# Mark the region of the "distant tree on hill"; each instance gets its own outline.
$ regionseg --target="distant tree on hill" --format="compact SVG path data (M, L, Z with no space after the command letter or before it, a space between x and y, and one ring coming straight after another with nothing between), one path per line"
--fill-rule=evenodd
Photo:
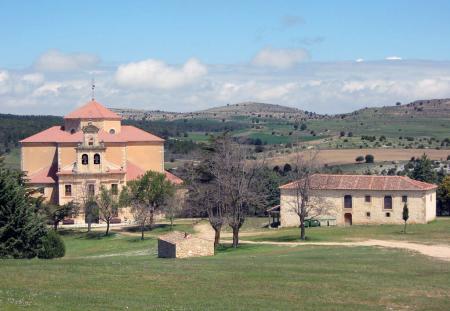
M286 174L290 172L291 170L292 172L292 168L290 164L289 163L285 163L285 165L283 167L283 173Z
M357 156L355 160L357 163L361 163L365 160L364 156L360 155L361 156Z
M303 131L307 129L307 125L304 123L303 122L300 126L300 130Z
M340 137L344 137L345 135L345 131L341 131L340 133Z
M374 163L374 156L371 154L367 154L365 157L365 162L368 163Z

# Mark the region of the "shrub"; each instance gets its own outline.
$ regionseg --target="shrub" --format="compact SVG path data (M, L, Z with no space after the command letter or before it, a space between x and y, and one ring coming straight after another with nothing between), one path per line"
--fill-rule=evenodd
M355 162L363 162L364 160L364 156L359 156L358 157L357 156L355 160L357 161Z
M42 247L38 253L38 258L45 259L49 259L63 257L65 254L65 246L63 241L57 232L53 230L49 230L47 234L42 241Z
M374 163L374 156L370 154L367 154L365 157L366 164L367 163Z

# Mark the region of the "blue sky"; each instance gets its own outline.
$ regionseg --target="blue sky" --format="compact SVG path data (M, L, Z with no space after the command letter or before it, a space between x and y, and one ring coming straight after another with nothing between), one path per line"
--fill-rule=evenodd
M97 79L99 100L110 106L134 106L149 109L192 110L243 100L267 101L327 113L341 112L360 107L412 100L422 96L441 97L450 95L450 1L81 1L0 1L0 37L3 41L0 48L0 112L22 113L24 106L39 113L65 113L88 98L88 85L93 75ZM331 97L335 99L334 105L326 106Z

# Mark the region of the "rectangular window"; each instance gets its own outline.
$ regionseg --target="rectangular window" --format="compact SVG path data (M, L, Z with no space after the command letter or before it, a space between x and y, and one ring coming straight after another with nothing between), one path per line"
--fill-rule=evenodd
M366 195L365 197L365 201L366 203L370 203L371 201L371 196L370 195Z
M72 190L71 185L65 185L65 196L72 196Z
M111 184L111 191L113 195L117 195L118 193L118 184Z
M387 216L385 217L390 217L392 215L388 212L384 214Z
M403 196L402 197L402 201L403 203L407 203L408 199L409 198L405 195Z
M93 184L89 184L88 187L88 195L90 196L94 196L95 194L95 185Z
M371 216L371 213L370 212L366 212L366 216L369 217Z
M38 192L43 195L45 194L45 187L40 187L39 189L38 187Z
M392 196L385 196L384 199L384 209L392 209Z
M345 195L344 198L344 208L352 208L352 196L350 195Z

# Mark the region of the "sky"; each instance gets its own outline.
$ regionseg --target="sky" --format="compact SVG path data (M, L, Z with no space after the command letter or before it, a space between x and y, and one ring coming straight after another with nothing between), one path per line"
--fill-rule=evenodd
M390 105L400 102L405 103L418 99L450 97L450 1L247 1L0 1L0 113L63 115L88 101L91 96L91 80L96 79L95 99L109 107L177 111L191 111L243 101L255 101L284 105L327 114L347 112L364 107Z

